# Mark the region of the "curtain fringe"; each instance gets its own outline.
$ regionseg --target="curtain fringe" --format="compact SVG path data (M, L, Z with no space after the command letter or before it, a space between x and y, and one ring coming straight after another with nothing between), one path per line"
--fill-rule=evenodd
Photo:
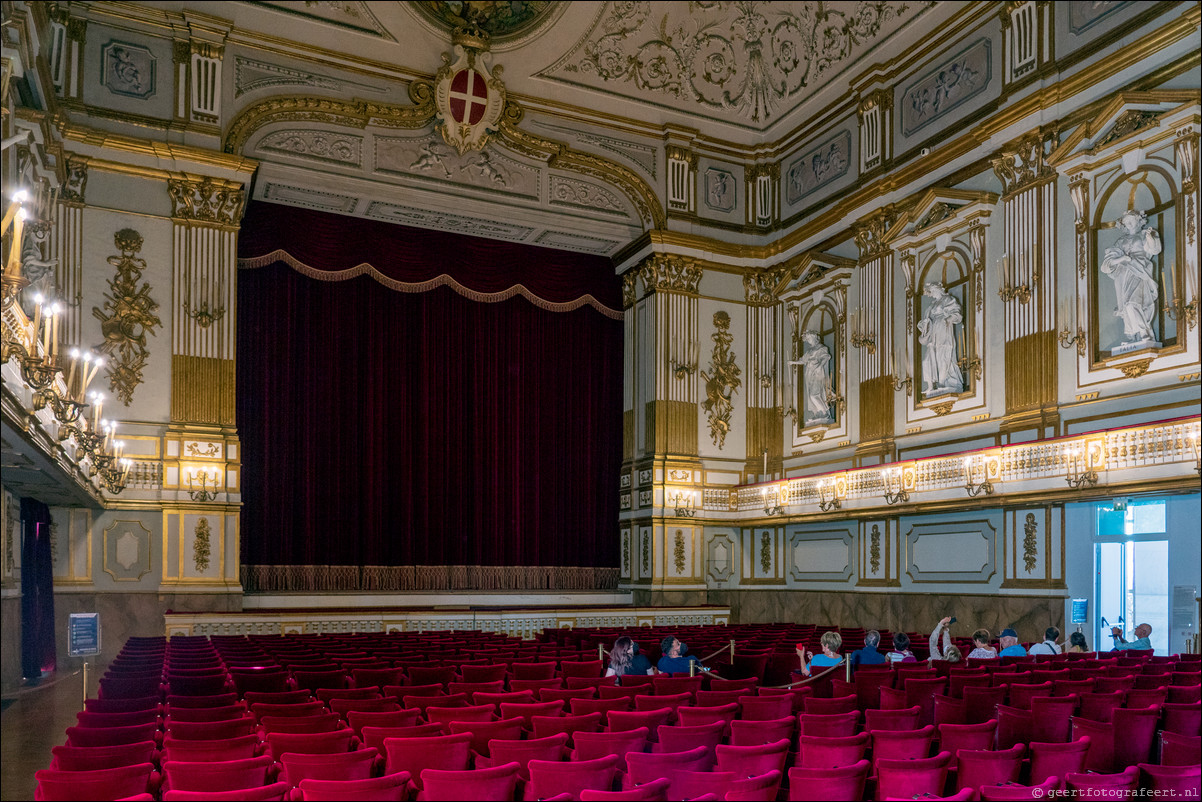
M464 286L445 273L424 282L404 282L390 278L368 263L364 263L342 270L322 270L303 263L281 248L261 256L241 258L237 261L239 269L254 269L281 262L305 276L327 282L348 280L365 274L389 289L407 293L420 293L429 291L441 286L446 286L462 296L474 301L486 303L501 302L520 295L537 307L551 312L563 312L572 311L586 305L591 306L607 317L617 320L623 319L623 311L607 307L589 293L569 302L551 302L536 296L522 284L517 284L505 290L493 293L479 292Z
M527 590L612 590L618 587L619 569L614 567L538 566L470 566L462 565L440 566L345 566L285 565L242 565L241 570L242 584L246 592L391 591L492 590L516 591Z

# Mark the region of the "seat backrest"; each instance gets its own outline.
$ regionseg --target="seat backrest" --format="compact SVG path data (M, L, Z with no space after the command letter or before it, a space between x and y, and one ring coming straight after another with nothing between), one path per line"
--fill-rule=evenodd
M929 753L935 732L932 724L920 729L911 731L879 731L871 733L874 771L882 760L911 760L925 758Z
M918 728L921 708L918 704L908 708L888 710L870 709L864 711L865 719L865 729L869 731L882 730L913 730Z
M851 736L838 737L818 736L798 736L799 752L797 766L802 768L823 769L844 767L854 765L863 759L869 744L870 738L869 733L864 732Z
M562 716L531 716L530 722L534 737L539 738L547 737L561 732L569 734L569 743L572 742L574 734L578 732L597 732L601 726L601 713L595 712L590 714Z
M1196 735L1192 736L1163 731L1160 735L1161 741L1161 765L1192 765L1198 763L1199 752L1202 748L1202 736Z
M772 743L754 746L736 746L725 744L718 745L715 750L718 770L735 772L742 777L761 775L771 771L783 771L789 751L790 741L783 739Z
M1026 748L1024 744L1017 744L1008 749L1002 750L960 750L955 756L957 771L957 790L968 788L977 792L981 786L1018 782L1022 761Z
M1084 736L1068 743L1053 743L1033 742L1029 743L1029 784L1038 785L1052 777L1063 778L1067 773L1083 771L1091 743L1090 736Z
M698 746L681 752L653 752L649 753L633 752L627 753L626 760L628 768L624 784L629 783L627 787L646 782L665 776L670 776L670 771L679 770L700 771L708 768L712 760L709 750L706 746Z
M399 738L385 738L384 751L386 756L385 773L409 772L419 790L422 786L420 778L421 771L428 768L457 771L465 770L469 767L471 737L469 732L443 736Z
M794 801L818 799L841 800L863 800L865 785L870 768L869 760L861 760L851 766L831 768L792 768L788 771L789 785L789 800Z
M906 759L875 759L874 753L875 770L877 778L877 800L893 798L911 799L927 795L941 798L952 757L949 752L940 752L937 756Z
M558 761L566 759L570 753L566 746L568 739L566 732L546 737L523 740L518 738L508 739L494 739L489 742L488 748L492 763L497 764L516 762L519 766L519 773L523 780L529 780L527 766L531 760Z
M624 772L626 765L626 754L633 752L644 752L648 745L649 730L645 726L628 731L612 732L605 731L592 733L580 731L573 736L574 746L572 760L585 761L612 755L619 759L619 766Z
M733 745L743 746L770 743L783 738L791 741L796 733L797 720L794 716L790 715L778 719L745 721L740 719L729 722L729 742Z
M205 792L216 792L252 788L267 784L268 772L274 760L267 755L243 760L190 762L186 761L164 761L163 766L164 780L163 789Z
M594 759L568 762L531 760L528 765L530 780L524 796L529 799L547 799L563 793L570 794L572 798L579 798L581 792L586 789L605 791L610 789L618 770L619 758L615 754Z
M34 774L37 783L36 798L47 800L78 800L119 799L145 793L149 790L155 767L147 762L132 765L85 771L41 770Z
M309 754L334 754L349 751L355 736L354 731L348 727L330 732L302 733L270 732L266 734L267 752L277 759L286 752Z
M360 733L364 746L373 747L383 754L384 750L384 741L388 738L402 738L439 736L447 734L441 724L421 724L394 726L364 726Z
M93 747L57 746L52 749L52 759L49 768L58 771L92 771L148 763L158 763L154 740L147 740L139 742L109 746Z
M255 757L260 741L257 735L249 734L233 738L202 740L190 740L168 737L163 740L162 760L190 762L239 760Z
M287 752L277 756L282 768L280 779L288 783L289 787L295 787L306 779L331 780L360 780L370 778L379 753L374 747L355 751L327 754L308 754Z
M472 750L479 754L486 756L490 755L489 742L495 739L520 739L523 731L525 722L519 717L490 721L449 721L449 730L451 734L469 733L473 736L470 745Z
M333 802L402 802L409 798L412 786L410 775L403 771L371 779L352 781L341 781L303 780L298 788L300 800L329 800Z
M116 727L90 728L75 726L66 729L67 745L80 747L99 746L111 746L155 740L158 729L157 723L152 722L142 724Z
M454 721L463 721L486 722L496 720L496 708L490 704L450 707L430 706L425 709L425 717L429 723L437 723L444 724Z
M646 727L649 732L649 741L656 742L658 738L657 730L659 726L669 723L673 716L673 709L664 707L659 709L643 711L610 711L608 718L608 729L612 732L616 732Z
M979 724L943 724L937 725L939 737L940 750L950 752L955 757L961 749L976 750L990 749L994 746L998 725L996 718Z
M833 714L820 714L804 713L798 714L799 733L803 735L841 737L855 734L860 716L859 711Z
M437 800L477 800L481 802L506 802L513 799L520 774L521 764L512 761L495 767L470 770L447 770L428 768L423 770L421 780L424 789L422 799Z

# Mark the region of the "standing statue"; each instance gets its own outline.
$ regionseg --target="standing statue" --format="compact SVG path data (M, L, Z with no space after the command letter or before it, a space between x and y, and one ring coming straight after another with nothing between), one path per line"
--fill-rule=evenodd
M1162 251L1162 245L1157 231L1147 225L1146 212L1132 209L1124 213L1114 224L1122 231L1113 244L1105 249L1100 268L1101 272L1109 276L1114 284L1116 299L1115 315L1123 320L1125 339L1123 345L1150 343L1155 339L1151 326L1158 300L1157 284L1153 274L1153 258Z
M952 392L959 393L964 390L963 379L957 360L955 337L955 325L962 323L963 318L960 305L956 299L947 293L943 285L938 283L927 283L923 294L933 299L922 319L918 322L919 342L923 347L922 363L924 394L928 396Z
M813 330L806 330L803 334L804 350L802 358L789 364L802 366L805 398L804 423L829 424L834 420L830 412L831 381L830 368L831 355L829 350L821 341L817 332Z

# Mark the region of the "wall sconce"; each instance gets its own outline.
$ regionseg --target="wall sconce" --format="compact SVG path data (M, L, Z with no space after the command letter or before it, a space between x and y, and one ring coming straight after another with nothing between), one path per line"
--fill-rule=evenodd
M1191 437L1192 441L1192 446L1196 461L1195 471L1202 474L1202 444L1200 444L1200 438L1202 438L1202 425L1195 424L1193 428Z
M1066 446L1063 451L1063 459L1066 469L1066 483L1073 489L1096 486L1099 479L1098 473L1092 468L1092 460L1088 445L1083 449L1072 446Z
M132 460L126 458L119 460L117 467L107 467L99 472L102 485L106 490L115 495L123 491L127 484L129 472L132 465Z
M884 497L889 506L899 502L904 503L909 502L909 495L904 486L904 480L902 468L897 467L882 470L880 475L884 486Z
M771 516L782 515L784 512L784 508L781 503L786 493L786 484L782 483L774 487L776 488L770 495L768 487L764 487L762 492L764 505L764 511L766 515Z
M861 349L867 349L869 354L875 354L876 346L876 339L867 332L866 319L863 308L857 310L853 313L852 322L851 343L854 348Z
M21 249L23 242L23 227L28 214L24 206L29 194L24 190L18 190L12 197L12 201L4 214L3 223L0 227L0 235L9 231L11 225L12 237L9 251L4 258L2 281L3 302L1 308L6 309L14 304L18 293L29 284L29 280L22 275L21 266Z
M890 354L889 361L889 374L887 377L892 381L895 391L900 391L904 388L908 397L913 394L913 381L911 377L908 373L909 361L904 362L893 354ZM896 364L900 362L905 365L907 369L906 375L903 378L899 376L896 370Z
M1175 297L1170 297L1170 291L1175 290L1175 285L1172 278L1173 274L1173 264L1170 262L1167 278L1165 273L1161 271L1161 280L1165 301L1163 308L1164 313L1174 321L1184 320L1187 330L1197 327L1199 302L1196 289L1193 293L1193 297L1187 302ZM1186 286L1186 295L1190 294L1191 272L1187 269L1184 275Z
M822 480L818 482L819 506L822 511L830 511L834 509L841 509L841 503L838 497L836 484L834 480Z
M214 468L211 472L207 469L195 468L188 471L187 476L190 496L193 501L202 502L210 501L215 499L220 485L218 469Z
M681 517L694 517L696 513L697 496L695 491L687 490L679 490L669 497L669 505L674 506L676 516Z
M988 467L985 461L980 455L966 457L963 462L965 479L965 489L970 497L975 497L982 494L987 495L992 495L995 489L988 477ZM978 483L974 481L979 474L983 481Z
M1078 326L1075 335L1071 333L1067 326L1059 331L1058 336L1058 340L1061 347L1066 349L1071 348L1075 345L1078 356L1082 357L1086 355L1087 343L1086 332Z
M669 365L676 379L680 380L692 375L697 371L699 359L699 346L697 342L693 342L683 350L687 351L687 357L683 355L678 356L674 354L669 360Z
M1016 272L1008 261L1008 257L1003 256L999 268L999 296L1005 303L1016 299L1023 304L1027 304L1031 298L1035 287L1038 283L1039 275L1037 271L1032 271L1031 284L1017 284L1017 277Z

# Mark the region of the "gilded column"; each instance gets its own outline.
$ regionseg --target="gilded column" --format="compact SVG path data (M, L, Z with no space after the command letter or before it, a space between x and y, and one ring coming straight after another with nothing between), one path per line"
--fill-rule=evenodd
M894 385L889 371L888 356L892 349L894 281L893 254L886 241L886 233L896 219L896 209L887 206L855 226L855 237L860 253L858 271L858 305L852 314L851 344L860 350L859 425L859 439L858 456L888 455L893 451L894 423Z
M746 311L747 350L746 361L750 375L747 384L746 449L747 453L745 473L759 476L761 481L782 471L783 451L783 391L786 375L779 349L784 340L782 314L784 310L779 298L779 293L788 276L788 268L783 266L772 270L748 272L744 276Z
M993 161L993 169L1003 186L1003 255L998 265L999 295L1004 304L1006 419L1002 426L1003 431L1054 426L1057 419L1055 223L1056 214L1055 195L1056 173L1044 160L1049 145L1055 143L1046 131L1034 131L1004 149Z

